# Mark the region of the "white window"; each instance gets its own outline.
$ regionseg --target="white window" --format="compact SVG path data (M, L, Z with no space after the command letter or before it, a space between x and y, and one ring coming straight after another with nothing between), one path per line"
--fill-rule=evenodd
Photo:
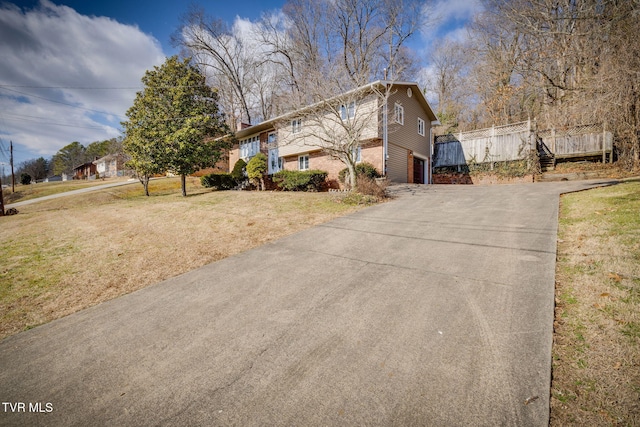
M309 155L302 155L298 157L299 169L300 170L308 170L309 168Z
M277 134L274 132L272 132L268 134L268 137L267 142L270 146L274 146L276 144L277 140Z
M300 118L299 118L291 121L291 132L295 134L295 133L299 133L301 130L302 123L302 119Z
M250 158L254 156L259 152L260 144L259 135L256 136L242 140L241 139L240 146L240 156L242 159L246 159Z
M348 104L345 104L341 105L340 110L341 118L342 120L353 119L355 116L355 101L353 101Z
M418 134L422 136L425 136L425 122L423 119L419 118L418 119Z
M394 112L396 124L397 123L404 125L404 110L403 106L397 103L395 105Z

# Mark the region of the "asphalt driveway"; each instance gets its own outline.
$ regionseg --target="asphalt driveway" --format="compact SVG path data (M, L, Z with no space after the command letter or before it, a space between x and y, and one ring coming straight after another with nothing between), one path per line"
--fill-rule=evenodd
M344 217L0 341L0 425L234 425L243 426L290 425L308 426L331 425L548 426L558 197L561 192L588 188L598 181L519 185L396 187L397 200Z

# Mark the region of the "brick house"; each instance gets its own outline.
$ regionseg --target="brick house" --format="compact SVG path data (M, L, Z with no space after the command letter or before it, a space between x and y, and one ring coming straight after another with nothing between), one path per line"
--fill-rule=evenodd
M96 167L96 171L101 178L124 176L127 172L125 169L126 156L123 154L110 154L100 158L92 162Z
M327 135L341 127L330 124L342 120L352 120L360 141L355 158L359 161L371 163L386 177L393 182L426 184L431 182L431 163L433 136L431 127L437 124L437 119L417 83L378 81L314 105L268 120L256 125L244 125L236 133L238 143L229 151L229 170L241 158L246 161L261 151L268 157L268 174L284 170L320 169L328 172L328 180L332 186L338 187L338 173L346 167L341 161L331 157L322 145L336 143L327 139ZM315 109L319 111L316 120L309 120ZM389 96L379 96L385 92Z
M87 162L77 166L73 170L73 179L92 179L96 172L96 165L92 162Z

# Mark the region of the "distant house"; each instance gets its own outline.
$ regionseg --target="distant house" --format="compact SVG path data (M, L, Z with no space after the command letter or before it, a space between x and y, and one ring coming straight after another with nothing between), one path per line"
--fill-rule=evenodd
M91 162L95 165L97 174L102 178L122 176L126 175L127 171L125 170L125 166L126 158L124 154L110 154Z
M55 175L47 177L42 180L36 181L39 182L56 182L65 181L69 180L67 174L62 173L61 175Z
M95 176L96 170L96 165L92 162L87 162L74 168L73 173L73 179L91 179Z
M349 120L359 115L366 120L359 132L360 141L358 151L354 154L358 162L372 163L381 174L394 182L427 184L431 182L432 126L437 123L437 119L417 83L378 81L322 102L327 109L326 120L334 122L333 127L338 120ZM243 125L236 133L238 144L229 151L229 170L240 158L247 161L261 151L268 157L268 173L272 174L282 170L297 170L318 169L327 171L329 181L336 187L339 173L345 167L344 163L331 157L322 147L323 143L317 136L318 121L311 123L305 121L306 111L315 107L310 106L252 126ZM374 95L388 90L387 98Z

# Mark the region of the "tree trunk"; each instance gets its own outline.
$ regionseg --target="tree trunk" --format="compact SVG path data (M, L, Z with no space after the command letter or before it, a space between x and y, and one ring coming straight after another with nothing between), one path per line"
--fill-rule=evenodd
M1 180L1 176L0 179L0 216L4 216L4 205L3 192Z
M181 182L182 196L185 197L187 196L186 189L186 175L182 174L181 177Z
M355 190L357 185L357 179L355 167L353 164L349 163L348 166L349 182L350 188L351 190Z
M148 189L149 183L149 176L146 175L144 176L139 177L139 180L143 186L145 194L148 198L149 194L149 187Z

